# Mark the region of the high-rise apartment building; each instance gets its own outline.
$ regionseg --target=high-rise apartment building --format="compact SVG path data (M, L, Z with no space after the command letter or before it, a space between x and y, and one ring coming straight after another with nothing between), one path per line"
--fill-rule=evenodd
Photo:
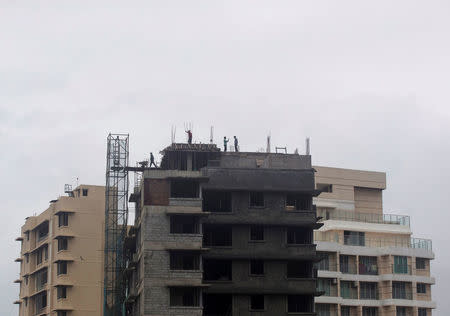
M316 310L318 316L431 316L436 305L431 298L431 286L436 281L430 274L430 262L434 257L431 240L412 238L409 216L383 214L382 193L386 186L386 178L385 173L322 167L313 167L317 170L316 177L316 187L324 192L313 200L317 207L317 215L322 218L323 226L314 233L318 251L324 258L318 265L318 290L325 294L316 298Z
M75 190L67 189L68 196L63 196L51 201L48 209L36 216L28 217L21 229L21 235L16 240L21 241L21 254L15 261L20 262L20 276L15 282L20 285L19 299L15 303L19 304L19 316L43 315L66 316L98 316L102 314L103 294L103 256L105 193L104 186L80 185Z
M203 315L207 316L286 315L314 315L314 297L316 293L316 276L312 265L318 260L313 239L313 230L319 228L312 198L319 193L315 190L314 173L309 155L266 153L221 152L214 144L173 144L164 150L160 168L146 168L140 183L129 199L136 204L136 218L134 227L130 229L125 245L128 256L126 273L128 277L126 299L127 315Z

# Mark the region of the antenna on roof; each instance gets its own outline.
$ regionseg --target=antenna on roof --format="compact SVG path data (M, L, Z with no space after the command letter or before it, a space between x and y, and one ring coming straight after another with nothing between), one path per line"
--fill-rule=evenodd
M210 128L210 144L213 144L213 136L214 128L212 125Z
M175 143L176 130L176 126L173 126L172 124L171 133L171 142L172 144Z
M310 155L310 139L308 136L306 139L306 155Z
M271 152L271 136L269 132L269 135L267 137L267 143L266 152L269 153Z

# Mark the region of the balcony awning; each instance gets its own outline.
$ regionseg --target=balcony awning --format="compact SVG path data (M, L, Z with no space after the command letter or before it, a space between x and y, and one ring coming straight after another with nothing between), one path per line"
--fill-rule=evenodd
M17 258L13 261L18 262L22 262L23 260L24 259L20 257L18 258Z

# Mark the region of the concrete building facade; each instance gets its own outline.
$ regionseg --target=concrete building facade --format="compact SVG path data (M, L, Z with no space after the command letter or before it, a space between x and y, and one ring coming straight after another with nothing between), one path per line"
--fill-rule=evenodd
M103 268L104 207L105 191L103 186L81 185L72 191L68 191L69 195L60 197L56 200L51 201L49 208L37 216L28 217L21 229L21 234L16 240L21 242L21 252L16 261L20 263L20 277L14 282L20 285L19 299L14 303L19 304L19 316L43 315L66 316L97 316L102 314Z
M412 238L409 216L383 214L382 192L386 187L386 173L323 167L313 167L317 170L316 177L316 187L324 192L313 200L317 207L317 213L324 225L314 233L318 251L324 259L318 265L318 290L325 294L316 298L316 310L318 316L431 316L436 304L431 298L431 286L436 282L430 273L430 262L434 257L431 240Z
M314 177L310 156L266 153L254 153L220 152L215 145L185 144L173 144L164 150L161 168L145 170L139 185L129 199L136 204L136 219L126 241L128 286L126 303L127 315L204 315L208 316L285 315L291 314L314 315L314 297L316 293L316 277L313 266L318 259L313 241L313 230L318 228L316 211L311 199L319 193L315 190Z

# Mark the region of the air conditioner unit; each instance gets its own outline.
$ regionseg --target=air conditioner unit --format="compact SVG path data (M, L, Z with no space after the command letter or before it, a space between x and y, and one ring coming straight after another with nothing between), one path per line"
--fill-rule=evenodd
M352 286L354 287L358 287L358 281L353 281Z
M335 285L339 282L338 281L337 278L333 278L332 280L332 284Z

